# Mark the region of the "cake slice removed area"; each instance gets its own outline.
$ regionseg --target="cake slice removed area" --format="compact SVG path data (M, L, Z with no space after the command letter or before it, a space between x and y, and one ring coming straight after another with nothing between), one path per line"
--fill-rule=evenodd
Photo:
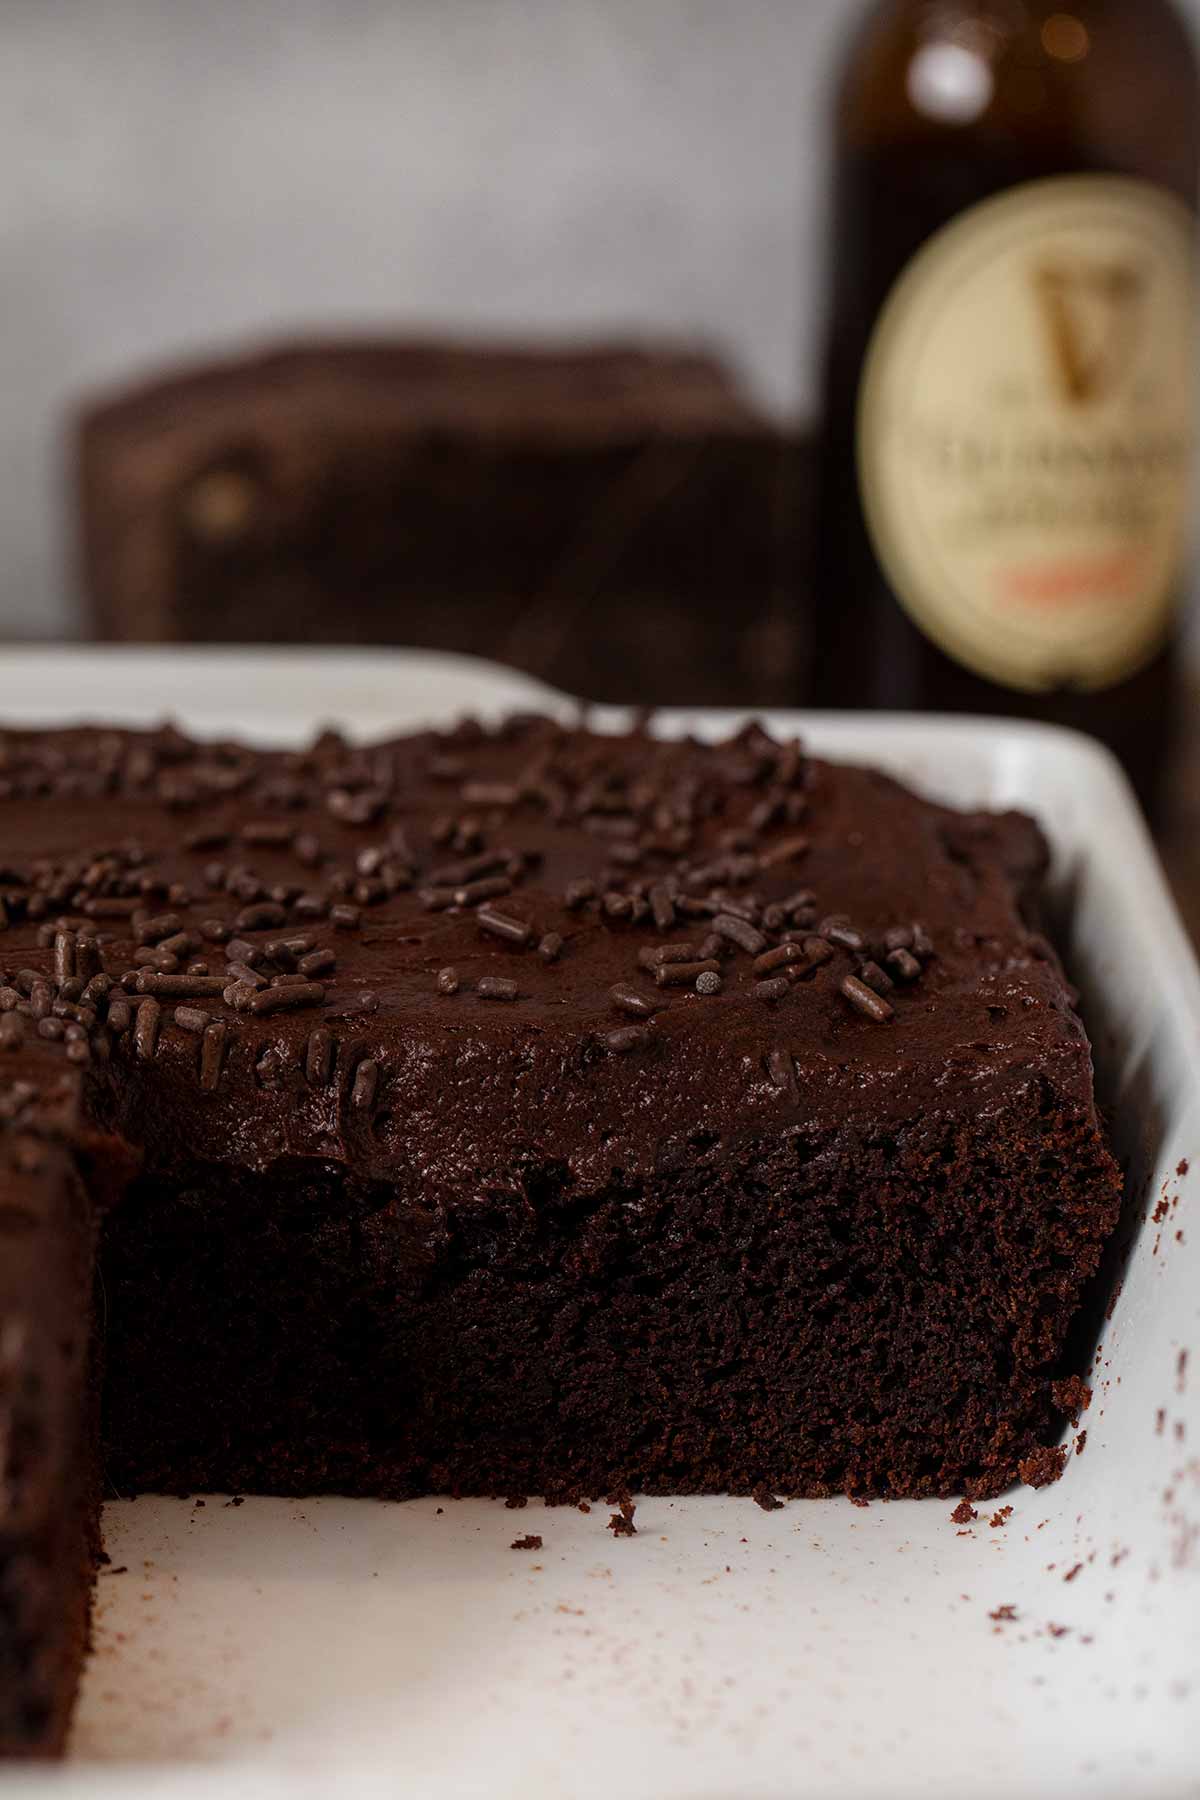
M650 1490L993 1494L1060 1434L1052 1393L1068 1328L1117 1216L1121 1186L1095 1110L1089 1046L1055 955L1036 927L1046 845L1027 818L953 813L872 772L831 766L752 728L724 745L599 736L532 718L356 748L331 735L297 755L191 742L176 732L9 733L0 832L8 832L6 961L18 1010L41 983L84 1026L89 1117L144 1155L144 1171L105 1225L108 1467L119 1489L596 1494L623 1482Z

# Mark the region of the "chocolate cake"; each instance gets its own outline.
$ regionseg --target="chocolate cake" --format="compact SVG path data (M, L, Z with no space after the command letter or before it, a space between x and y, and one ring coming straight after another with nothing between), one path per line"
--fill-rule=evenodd
M993 1497L1021 1473L1053 1473L1066 1334L1117 1218L1121 1184L1096 1113L1089 1046L1058 960L1037 925L1046 846L1024 816L952 813L875 772L826 765L752 727L721 746L614 737L521 717L492 732L472 723L359 749L330 734L296 755L190 741L172 730L9 732L0 737L0 1055L3 1276L0 1365L7 1451L0 1622L6 1748L55 1748L78 1666L96 1505L89 1357L104 1352L103 1460L116 1491L597 1496L621 1492ZM90 1340L89 1270L96 1233L104 1302Z
M76 1146L81 1146L79 1087L63 1057L43 1041L22 1042L23 1022L6 1014L0 1021L4 1073L0 1099L0 1576L0 1757L56 1753L63 1745L87 1640L88 1605L99 1544L99 1471L91 1299L97 1218L81 1179Z
M698 351L666 346L507 347L388 340L303 342L167 371L83 404L78 429L81 572L96 635L122 641L400 644L474 653L520 667L576 695L631 704L795 704L802 674L800 579L813 486L811 445L772 426L721 362Z

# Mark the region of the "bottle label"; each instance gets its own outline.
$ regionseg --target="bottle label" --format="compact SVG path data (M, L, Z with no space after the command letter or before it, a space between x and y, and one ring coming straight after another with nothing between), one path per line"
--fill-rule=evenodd
M858 421L860 479L868 527L883 571L910 616L946 654L993 682L1024 691L1105 687L1131 674L1157 652L1168 633L1187 548L1194 440L1195 300L1194 219L1182 202L1146 182L1115 177L1067 176L1022 185L961 215L926 244L899 279L883 310L864 366Z

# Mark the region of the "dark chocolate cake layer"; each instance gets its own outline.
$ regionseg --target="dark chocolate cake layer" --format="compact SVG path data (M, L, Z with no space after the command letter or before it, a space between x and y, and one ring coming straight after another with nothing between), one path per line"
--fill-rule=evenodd
M6 1051L0 1109L0 1757L55 1754L63 1745L87 1642L89 1601L96 1562L100 1495L91 1306L95 1236L94 1216L77 1168L78 1086L61 1058L42 1043L13 1048L14 1031L0 1018L0 1046Z
M1121 1186L1095 1110L1090 1049L1058 961L1035 924L1046 846L1028 818L951 813L877 773L822 764L752 728L723 746L606 737L526 718L490 734L474 724L357 750L331 735L299 755L193 743L174 732L7 732L0 741L0 1079L11 1096L29 1054L50 1055L81 1097L87 1125L141 1164L103 1224L106 1467L118 1491L228 1489L405 1496L434 1491L574 1497L613 1490L987 1496L1050 1467L1063 1416L1053 1397L1068 1328L1117 1218ZM44 1390L65 1411L48 1440L69 1454L59 1491L79 1558L82 1364L69 1358ZM77 1360L87 1323L86 1237L43 1256ZM74 1196L69 1147L45 1152L46 1209Z

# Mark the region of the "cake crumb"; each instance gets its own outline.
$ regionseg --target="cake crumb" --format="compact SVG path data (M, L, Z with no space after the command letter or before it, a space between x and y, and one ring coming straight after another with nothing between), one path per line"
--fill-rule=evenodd
M992 1529L998 1529L1005 1526L1009 1517L1011 1517L1014 1509L1009 1505L998 1510L990 1519L989 1524Z
M1078 1434L1075 1443L1075 1452L1077 1456L1081 1456L1084 1452L1086 1446L1088 1434L1086 1430L1081 1430Z
M767 1484L761 1483L752 1492L752 1498L755 1504L764 1512L771 1513L783 1509L785 1503L775 1496Z
M613 1533L614 1538L627 1538L637 1535L637 1529L633 1522L637 1508L627 1490L619 1490L608 1496L608 1503L619 1509L610 1516L607 1528Z
M1190 1166L1187 1159L1182 1159L1177 1166L1176 1171L1177 1178L1183 1178L1188 1175Z
M1092 1388L1077 1374L1051 1383L1051 1391L1055 1406L1060 1410L1075 1417L1087 1411L1092 1401Z
M590 1514L592 1509L590 1503L585 1500L578 1502L578 1511L583 1514Z
M524 1509L528 1503L528 1496L522 1495L514 1495L507 1498L504 1503L506 1509L511 1510L517 1510Z
M245 1504L244 1496L239 1495L235 1495L224 1503L226 1508L238 1508Z
M978 1518L978 1511L964 1498L950 1515L951 1521L957 1525L964 1526L969 1524Z
M510 1546L513 1551L537 1551L543 1549L543 1538L536 1534L527 1534L514 1540Z
M1064 1583L1070 1583L1074 1581L1085 1566L1082 1562L1074 1564L1063 1576Z
M989 1618L993 1621L998 1623L1015 1622L1018 1617L1017 1608L1011 1604L1004 1604L989 1613Z
M1066 1463L1067 1452L1064 1446L1039 1447L1018 1463L1018 1473L1021 1480L1027 1485L1036 1489L1050 1485L1062 1477Z

